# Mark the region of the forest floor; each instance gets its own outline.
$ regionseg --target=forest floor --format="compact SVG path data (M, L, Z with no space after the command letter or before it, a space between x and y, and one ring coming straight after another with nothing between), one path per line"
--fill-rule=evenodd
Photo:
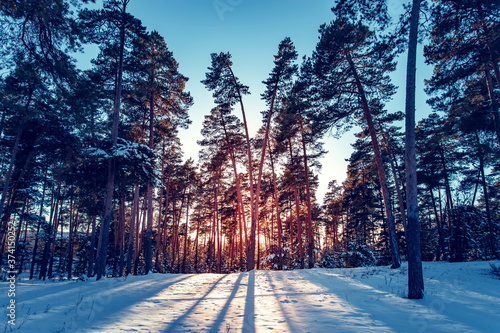
M424 262L425 296L422 300L407 300L407 264L396 270L385 267L371 267L351 269L321 269L286 271L255 271L225 275L211 274L188 275L172 274L157 274L83 281L38 281L18 280L16 287L16 326L6 324L2 331L32 332L268 332L496 332L500 321L500 279L492 274L489 262L450 263L446 262ZM4 311L3 320L8 320L5 310L11 301L7 294L8 285L5 281L0 284L0 305Z

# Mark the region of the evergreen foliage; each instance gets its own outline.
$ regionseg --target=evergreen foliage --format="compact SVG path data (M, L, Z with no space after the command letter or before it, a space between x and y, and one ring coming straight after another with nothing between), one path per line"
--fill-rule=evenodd
M429 14L424 59L436 69L426 88L433 112L403 131L400 123L414 114L410 95L405 114L386 108L396 89L389 76L396 68L397 55L413 21L411 41L416 45L420 21L408 12L399 27L392 26L385 1L344 0L333 2L333 20L320 26L316 49L298 65L298 54L290 37L281 40L261 97L266 102L262 126L253 138L248 131L244 100L250 89L235 76L230 52L212 53L203 84L212 93L215 105L204 118L198 161L184 159L178 131L189 126L188 111L194 100L186 88L187 78L179 72L179 64L158 31L148 31L141 21L126 11L130 0L104 0L102 10L86 9L86 1L52 0L48 1L0 1L0 68L6 73L0 77L0 264L5 268L10 254L16 256L16 271L29 273L30 279L103 277L150 273L225 273L255 269L294 269L399 265L399 256L409 261L409 298L422 298L424 290L419 269L420 260L488 260L500 257L500 118L497 111L500 101L498 61L499 45L499 3L488 0L467 1L443 0L421 5ZM357 132L344 183L331 180L322 205L316 195L327 132L341 136L354 127ZM78 69L72 56L86 43L96 44L100 49L89 70ZM16 229L15 249L6 245L8 225ZM410 149L415 134L415 153Z

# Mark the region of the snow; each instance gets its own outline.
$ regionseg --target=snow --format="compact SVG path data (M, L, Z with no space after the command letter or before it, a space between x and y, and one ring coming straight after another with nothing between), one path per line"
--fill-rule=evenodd
M18 280L16 294L16 327L6 324L5 331L32 332L283 332L495 332L500 318L500 279L492 274L489 262L450 263L446 262L427 262L423 264L426 290L424 300L410 300L406 298L407 264L395 270L385 267L368 267L352 269L321 269L286 271L254 271L227 275L215 274L184 275L172 274L154 274L124 278L80 281L40 281ZM0 297L0 304L5 310L10 301L5 291ZM5 290L8 283L2 282Z

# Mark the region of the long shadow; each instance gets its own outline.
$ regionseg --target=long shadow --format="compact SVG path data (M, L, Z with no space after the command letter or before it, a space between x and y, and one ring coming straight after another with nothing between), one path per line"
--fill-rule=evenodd
M233 299L234 299L238 291L243 276L244 275L240 273L233 287L233 289L224 306L215 321L211 330L213 332L219 332L225 316Z
M199 297L197 301L181 316L176 319L175 321L171 322L167 328L162 332L166 333L170 333L175 332L179 325L181 325L183 322L194 310L216 287L220 282L220 281L226 277L227 276L222 276L217 280L203 296Z
M255 274L255 270L251 270L248 274L247 293L245 303L243 330L244 333L254 333L255 331Z
M427 304L428 300L412 300L401 298L384 298L390 293L365 284L358 280L351 281L334 276L327 276L318 272L308 271L307 273L317 278L313 281L320 284L328 290L327 293L340 296L338 291L345 290L355 291L360 288L359 284L363 284L368 288L363 291L363 298L355 297L350 298L348 302L358 313L368 315L371 321L378 321L378 324L396 331L401 327L408 327L408 331L433 331L427 325L432 324L435 330L441 331L446 330L450 327L454 327L454 330L465 331L473 330L471 326L467 327L467 324L457 322L452 318L448 318L444 312L434 310L445 310L439 307L444 305L437 303L433 305L437 308L433 310L431 304ZM378 300L376 302L366 302L366 299ZM469 316L464 312L464 319ZM332 289L333 284L338 288ZM458 311L454 307L454 311Z
M33 313L29 304L20 303L22 311L20 318L25 321L28 326L33 325L37 321L54 322L53 331L60 329L67 330L82 329L89 326L93 326L108 322L109 318L134 304L139 303L149 298L153 297L165 289L182 281L192 278L194 275L187 275L180 278L169 279L163 282L155 280L143 282L150 282L142 287L139 287L128 292L119 292L122 287L119 280L109 280L90 284L80 285L81 289L70 296L75 298L76 304L71 305L66 303L64 308L60 307L56 299L43 300L47 305L47 310L43 313ZM96 291L92 291L91 287L98 287ZM26 318L21 317L26 313ZM32 299L26 299L25 301L31 301ZM134 302L129 301L132 298ZM63 317L66 321L61 320ZM40 302L44 299L40 298Z
M145 285L148 281L139 280L131 282L127 282L128 278L119 277L117 278L106 278L99 281L92 280L84 282L78 281L65 281L61 282L48 280L44 282L39 280L27 281L29 284L25 284L26 281L21 281L18 285L19 294L24 302L33 302L39 299L43 302L46 302L52 298L55 299L63 299L68 296L72 296L83 292L86 295L96 294L100 291L99 287L106 286L111 291L116 291L124 288L128 290L135 290L137 285L140 288L146 288L150 285ZM34 286L37 290L33 295L29 294L29 291L25 291L24 288L29 288ZM49 288L44 290L40 290L36 287L41 284L45 284L49 285ZM183 277L172 282L181 281L190 276L185 275L188 277ZM57 287L57 291L55 293L52 287ZM132 278L136 278L138 276L131 276ZM97 289L99 291L91 292ZM155 290L158 288L155 285Z
M121 312L123 310L150 298L151 298L160 293L166 289L178 283L185 281L194 277L194 275L187 275L178 279L164 283L153 283L153 285L148 285L143 288L138 287L138 290L121 291L118 295L109 295L110 299L103 298L103 305L106 310L106 315L98 320L92 322L91 325L93 326L97 325L103 322L107 324L109 319L113 314ZM130 298L140 293L140 298L136 299L132 305L130 302ZM107 307L105 303L113 303L113 306ZM108 312L110 308L114 312ZM120 299L125 299L125 301L121 302ZM144 289L141 292L140 289ZM110 290L113 292L113 289ZM133 295L130 293L133 292Z
M292 332L296 331L292 323L292 319L283 306L280 300L278 299L276 286L274 285L273 280L269 271L265 271L266 276L269 282L269 284L273 292L272 294L273 294L279 306L284 318L286 322L286 323ZM285 295L290 296L291 294L289 293L285 293L287 294L282 294Z

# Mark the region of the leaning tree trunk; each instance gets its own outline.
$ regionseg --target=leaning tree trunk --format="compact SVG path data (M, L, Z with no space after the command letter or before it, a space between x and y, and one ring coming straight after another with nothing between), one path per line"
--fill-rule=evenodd
M355 66L349 53L346 53L346 57L352 71L362 103L364 115L367 123L372 143L380 184L384 205L385 212L389 229L389 237L392 259L392 268L396 268L400 267L400 258L398 245L396 236L394 215L393 214L391 200L386 179L384 168L376 133L371 114L363 87Z
M253 159L251 149L250 138L247 123L246 115L242 98L241 92L239 88L237 88L237 93L240 104L245 132L246 146L248 163L247 167L248 169L250 201L251 220L253 224L254 219L255 209L254 205L258 205L258 199L255 203L254 185L253 174ZM250 266L249 260L250 256L248 255L252 250L248 247L251 246L251 241L249 246L247 238L246 223L243 223L245 230L245 241L247 253L247 270L253 269L255 262L252 256L252 268L249 268ZM233 81L236 87L239 87L236 76L229 65L228 70L230 71ZM253 253L255 250L255 241L253 246ZM242 214L244 214L244 210L242 206Z
M238 207L237 211L238 213L237 215L239 219L239 224L241 228L242 225L246 225L246 221L244 212L244 208L242 196L240 183L237 170L237 165L235 156L234 152L234 148L230 141L229 133L228 133L224 119L224 117L222 114L221 119L225 136L225 138L229 153L232 165L235 178L235 182L237 194L237 201Z
M406 215L403 196L401 189L400 181L396 167L395 163L396 159L390 148L389 142L387 139L381 124L379 122L380 126L380 132L384 141L385 148L390 160L391 171L394 179L397 196L399 205L402 222L404 229L405 237L407 237Z
M416 80L416 55L420 6L420 0L413 0L411 13L409 43L406 81L405 126L405 156L406 178L407 219L408 235L407 239L408 257L408 298L413 299L419 299L423 298L424 286L421 256L420 229L418 210L416 159L415 134L415 102Z
M278 88L278 83L276 82L273 93L270 105L269 113L267 119L264 139L261 153L261 157L259 167L259 171L255 193L254 212L252 216L249 248L247 262L247 266L248 270L254 269L255 265L255 256L256 228L258 221L257 221L259 213L259 201L261 184L266 150L267 146L267 142L269 137L270 127L274 106L276 95Z

